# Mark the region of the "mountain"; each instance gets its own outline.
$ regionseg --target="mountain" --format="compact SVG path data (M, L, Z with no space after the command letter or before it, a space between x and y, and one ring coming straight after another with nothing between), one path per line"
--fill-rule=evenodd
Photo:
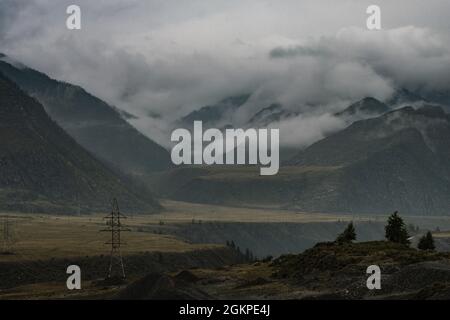
M18 84L20 88L36 99L42 104L49 115L70 135L82 146L104 162L126 173L137 174L143 174L168 168L171 164L169 152L165 149L139 132L124 119L126 113L120 113L113 107L77 86L51 79L46 75L35 70L13 63L8 59L4 57L0 61L0 71L13 81Z
M196 167L194 172L192 167L179 168L160 178L159 189L165 196L180 200L194 202L220 204L254 206L273 206L289 208L309 212L352 213L389 213L397 210L406 215L450 215L450 115L438 107L424 107L416 110L411 107L405 107L373 118L357 121L345 129L329 136L313 144L295 155L287 165L282 167L277 175L268 177L260 177L256 166L211 167Z
M246 103L250 96L248 95L232 97L227 98L216 104L203 107L188 114L179 121L180 125L186 128L192 128L194 120L201 120L206 128L214 127L222 129L233 128L233 114ZM302 113L286 109L281 103L273 103L268 106L260 109L250 116L241 127L246 128L265 128L270 126L276 127L277 123L297 117ZM341 118L349 124L355 121L378 116L391 110L388 105L372 97L367 97L349 106L342 111L335 113L334 116ZM289 148L281 147L283 158L287 160L286 156L292 157L293 153L298 152L298 148Z
M205 127L216 127L220 128L228 125L227 121L231 121L232 116L234 112L247 102L250 96L249 94L240 95L226 98L219 102L215 104L202 107L190 113L185 116L180 120L180 124L185 127L188 128L192 127L194 121L202 121Z
M394 93L385 103L394 108L409 106L419 107L429 105L439 106L443 108L446 112L450 112L450 91L423 91L413 92L407 89L403 88L398 88Z
M411 92L408 89L402 88L396 90L392 96L386 102L386 104L393 106L400 106L416 104L421 103L428 103L427 99L426 99L419 94Z
M253 115L247 123L247 127L259 128L263 128L268 126L272 123L281 121L285 119L297 116L299 114L285 110L281 104L275 103L267 107L262 109Z
M416 110L410 107L406 107L375 118L356 122L344 130L314 144L294 157L290 165L306 167L312 166L330 168L334 168L334 184L329 177L321 183L328 186L328 194L323 195L327 203L321 210L329 210L359 212L373 212L378 213L399 210L407 214L435 215L440 214L450 214L450 116L438 107L424 107ZM302 201L298 200L294 206L302 208Z
M312 145L297 155L292 159L291 164L300 165L314 165L341 166L351 164L369 158L378 152L396 146L399 142L404 143L414 142L417 146L410 151L412 152L423 146L429 149L427 153L432 152L437 156L441 156L444 165L448 151L441 144L445 142L450 145L450 138L447 134L450 129L450 115L444 112L443 108L430 106L417 109L406 107L392 111L382 116L356 122L347 128ZM450 166L445 166L446 170L450 170Z
M136 187L130 182L118 176L84 149L49 117L40 103L35 99L29 96L0 72L0 208L7 211L64 213L109 211L111 198L116 196L122 209L126 211L151 213L159 209L159 205L150 194Z
M434 104L440 105L444 108L445 108L447 112L450 112L450 91L443 92L441 91L437 91L435 92L429 92L424 95L427 101Z
M390 110L390 108L385 104L372 97L367 97L351 105L342 111L335 114L335 116L350 119L353 121L358 120L365 119L381 115Z

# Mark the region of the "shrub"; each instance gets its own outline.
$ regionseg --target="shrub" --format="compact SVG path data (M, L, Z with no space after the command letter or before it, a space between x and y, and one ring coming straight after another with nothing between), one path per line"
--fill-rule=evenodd
M418 244L418 249L423 250L434 250L435 248L434 240L432 235L430 231L428 231L427 234L421 237Z

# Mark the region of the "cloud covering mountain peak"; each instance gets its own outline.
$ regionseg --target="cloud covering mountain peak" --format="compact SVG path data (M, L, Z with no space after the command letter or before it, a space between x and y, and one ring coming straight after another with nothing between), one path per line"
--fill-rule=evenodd
M184 3L172 1L112 1L97 3L85 0L79 1L84 17L84 27L78 34L64 29L64 6L53 1L13 1L5 0L0 6L0 16L14 16L18 18L2 21L2 50L12 57L55 78L81 85L108 102L138 116L129 121L158 142L167 145L175 121L204 105L214 104L224 98L246 92L252 93L246 104L233 115L235 125L243 124L253 115L274 103L279 103L290 112L301 114L311 127L325 115L339 112L352 103L368 96L384 101L390 98L397 88L404 88L419 94L431 94L450 91L450 57L448 20L444 14L450 10L449 3L437 0L427 2L427 17L423 16L419 1L380 2L383 12L384 30L373 32L364 29L365 7L358 1L351 1L329 12L330 1L289 1L281 3L273 1L191 1ZM403 5L410 6L409 20L405 20ZM308 136L300 131L292 140Z

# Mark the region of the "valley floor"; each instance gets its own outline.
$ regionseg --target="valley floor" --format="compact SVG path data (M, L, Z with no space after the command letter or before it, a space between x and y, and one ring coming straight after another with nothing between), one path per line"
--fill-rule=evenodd
M298 254L320 242L332 240L350 220L355 221L361 242L381 239L386 216L381 216L313 214L269 208L257 209L193 204L166 200L162 203L167 210L157 215L130 215L125 222L132 231L122 234L126 244L122 248L129 283L153 273L175 277L180 271L189 270L199 279L204 279L195 288L208 296L220 298L276 298L302 298L316 293L313 287L299 287L284 279L272 279L273 267L270 262L248 263L244 254L247 249L261 259L270 254L276 257L285 253ZM9 221L11 226L13 254L0 255L0 299L99 298L113 298L123 287L106 287L98 284L98 280L104 278L109 262L108 233L99 232L105 228L104 214L72 216L35 214L14 214L3 213L0 217ZM82 268L84 289L78 292L70 292L65 288L67 276L64 269L71 264L78 264ZM411 217L406 220L431 228L437 225L450 228L450 219L443 217ZM435 235L439 241L448 241L448 233L440 232ZM228 241L234 241L240 248L240 252L224 245Z

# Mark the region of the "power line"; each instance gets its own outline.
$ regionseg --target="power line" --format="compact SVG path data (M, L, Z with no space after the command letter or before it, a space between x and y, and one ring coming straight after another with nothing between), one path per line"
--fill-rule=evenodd
M115 197L112 202L112 210L110 215L106 216L107 222L106 221L107 228L100 231L111 233L111 237L109 241L104 244L111 245L110 260L109 268L108 269L107 278L120 278L125 279L125 273L122 255L121 252L121 247L124 243L122 241L121 236L121 232L128 231L131 231L122 224L121 219L126 219L127 217L121 214L119 208L118 203Z

